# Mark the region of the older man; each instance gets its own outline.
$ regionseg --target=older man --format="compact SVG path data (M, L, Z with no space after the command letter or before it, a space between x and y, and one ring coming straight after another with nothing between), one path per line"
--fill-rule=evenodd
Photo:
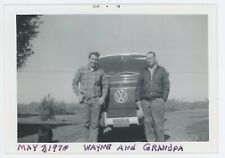
M162 66L158 65L155 52L148 52L146 55L147 64L146 66L140 74L139 76L139 80L137 88L137 99L136 97L138 107L143 109L144 115L144 119L145 133L147 141L152 142L150 141L155 141L160 142L165 141L164 134L164 103L167 99L169 94L170 87L169 78L169 73Z
M101 107L104 103L105 99L107 95L108 87L108 83L107 78L104 73L104 71L97 66L98 59L100 55L98 52L91 52L89 55L89 64L78 69L73 80L73 89L75 93L78 97L79 102L80 102L85 110L85 114L83 116L83 121L85 122L84 126L87 128L89 135L89 142L97 142L98 136L99 119Z

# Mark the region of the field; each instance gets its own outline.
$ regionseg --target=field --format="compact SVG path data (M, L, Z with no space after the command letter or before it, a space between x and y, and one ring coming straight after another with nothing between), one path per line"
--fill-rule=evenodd
M207 105L203 108L191 108L183 110L168 110L165 115L166 119L165 125L166 141L169 142L179 142L186 141L184 142L195 141L209 141L209 126L208 121L209 115ZM54 142L85 142L87 133L85 133L85 129L78 124L82 119L82 110L72 115L57 115L54 121L49 121L53 129L53 138ZM41 122L37 116L31 116L33 117L18 118L18 138L18 142L37 142L37 132L38 126ZM115 130L107 129L105 134L107 137L107 141L121 141L121 142L129 140L130 141L144 141L144 138L139 138L144 136L142 135L143 131L140 135L141 131L133 128L130 129L125 129ZM19 133L23 130L22 134ZM32 128L32 131L28 130ZM57 125L60 124L60 126Z
M166 115L167 120L165 124L165 128L167 129L166 133L169 137L167 141L186 141L184 142L193 141L208 141L209 139L209 120L208 109L191 109L193 110L178 111L172 112L168 112Z

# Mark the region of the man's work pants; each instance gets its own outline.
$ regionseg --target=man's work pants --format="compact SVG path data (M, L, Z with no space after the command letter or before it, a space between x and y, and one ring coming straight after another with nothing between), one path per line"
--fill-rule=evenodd
M144 120L145 132L146 138L148 142L161 142L165 141L164 134L164 112L165 114L164 100L160 98L157 98L150 101L146 100L142 100L142 106L144 114Z
M88 131L87 131L89 139L88 137L88 141L91 142L97 142L98 136L99 122L101 107L102 106L98 104L99 98L94 98L87 101L84 101L83 105L82 103L83 109L82 118L83 118L82 122L84 123L83 126L85 126Z

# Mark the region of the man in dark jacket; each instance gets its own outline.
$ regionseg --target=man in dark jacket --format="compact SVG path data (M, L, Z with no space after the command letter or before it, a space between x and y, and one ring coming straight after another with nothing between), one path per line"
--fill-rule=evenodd
M136 97L138 107L143 109L144 117L145 133L147 141L151 142L152 141L162 142L165 141L164 134L164 108L165 110L164 104L168 97L169 92L170 88L169 77L169 73L161 66L157 64L155 52L148 52L146 55L147 62L148 64L142 71L139 76L139 80L137 88L137 99Z

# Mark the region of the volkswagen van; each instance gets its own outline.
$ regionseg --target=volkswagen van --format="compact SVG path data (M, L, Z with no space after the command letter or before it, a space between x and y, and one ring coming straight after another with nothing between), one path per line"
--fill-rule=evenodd
M136 103L136 91L139 73L143 68L146 64L146 60L145 55L139 54L120 54L118 55L110 55L99 58L99 67L103 69L105 73L108 78L109 84L109 88L108 95L105 102L105 106L103 107L101 119L101 126L104 127L120 128L123 127L138 126L142 125L143 115L142 109L138 109Z

